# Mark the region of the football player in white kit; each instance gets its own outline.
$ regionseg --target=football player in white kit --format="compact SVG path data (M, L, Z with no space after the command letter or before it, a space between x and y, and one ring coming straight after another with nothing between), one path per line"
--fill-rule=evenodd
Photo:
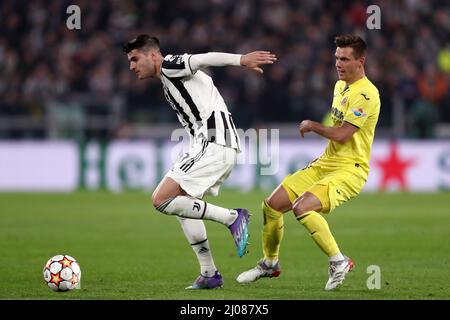
M215 52L201 54L161 55L159 39L142 33L134 39L124 44L123 49L128 56L129 66L139 79L154 78L161 80L166 99L177 114L179 121L190 135L190 146L188 154L176 162L154 191L152 197L153 206L160 212L178 217L185 235L196 255L200 265L200 275L188 289L211 289L223 286L223 279L215 265L212 256L203 219L216 221L227 226L230 231L237 249L237 253L240 258L245 254L248 240L248 226L250 215L246 209L227 209L202 201L203 196L207 194L217 196L221 184L229 175L236 162L237 154L240 150L239 138L232 118L222 97L209 76L200 70L204 68L218 66L243 66L263 74L261 65L274 63L277 59L275 55L267 51L256 51L244 55Z

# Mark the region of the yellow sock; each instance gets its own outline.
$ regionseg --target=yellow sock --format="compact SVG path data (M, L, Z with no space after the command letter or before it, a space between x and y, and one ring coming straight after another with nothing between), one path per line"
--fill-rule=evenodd
M263 247L264 259L273 261L278 259L280 244L282 240L284 232L284 224L283 213L273 209L264 201L262 204L263 213L264 217L263 238Z
M331 257L339 253L340 251L336 242L329 228L328 224L324 218L318 213L314 211L311 211L306 213L297 219L309 232L313 240L328 257Z

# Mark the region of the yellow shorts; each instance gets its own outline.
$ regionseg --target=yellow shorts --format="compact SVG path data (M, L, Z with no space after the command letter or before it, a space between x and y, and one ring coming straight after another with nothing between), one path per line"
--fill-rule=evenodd
M292 203L301 195L305 192L311 192L321 201L322 207L321 213L329 213L339 206L360 193L366 181L365 177L361 173L361 169L356 167L354 168L349 167L336 169L332 170L328 169L324 169L316 165L309 166L285 177L281 184L287 192L291 203Z

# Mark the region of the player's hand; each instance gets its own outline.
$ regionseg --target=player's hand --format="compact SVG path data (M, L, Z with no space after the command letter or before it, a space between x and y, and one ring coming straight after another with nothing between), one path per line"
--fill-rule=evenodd
M310 120L305 120L301 122L299 126L299 130L302 137L303 138L304 138L304 134L308 132L312 131L312 121Z
M277 59L275 55L268 51L255 51L241 56L241 62L240 60L241 65L249 68L258 72L262 74L263 72L262 68L260 68L260 65L269 64L273 64Z

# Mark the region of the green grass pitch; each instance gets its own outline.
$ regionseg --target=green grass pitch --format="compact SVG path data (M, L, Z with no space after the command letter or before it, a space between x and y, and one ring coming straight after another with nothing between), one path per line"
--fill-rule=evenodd
M198 276L199 269L194 254L187 242L175 217L157 213L151 206L149 193L132 193L116 194L103 192L95 193L82 192L71 194L0 194L0 299L159 299L182 300L275 299L286 300L309 299L450 299L450 193L426 194L362 194L334 211L327 219L342 251L354 259L356 267L338 291L328 292L323 290L327 277L327 259L312 241L304 228L296 221L291 213L285 214L285 235L281 249L282 275L276 279L262 279L252 285L240 285L234 280L240 272L254 266L261 255L262 217L259 204L268 193L261 191L245 193L224 189L219 197L206 200L229 208L246 207L253 212L250 228L250 252L242 258L238 258L228 229L221 225L210 221L206 222L209 238L216 264L224 277L224 287L218 290L190 291L183 290ZM79 261L82 271L82 289L63 293L54 293L43 282L42 269L48 258L61 253L72 255ZM380 266L381 273L381 289L367 289L367 268L372 265Z

